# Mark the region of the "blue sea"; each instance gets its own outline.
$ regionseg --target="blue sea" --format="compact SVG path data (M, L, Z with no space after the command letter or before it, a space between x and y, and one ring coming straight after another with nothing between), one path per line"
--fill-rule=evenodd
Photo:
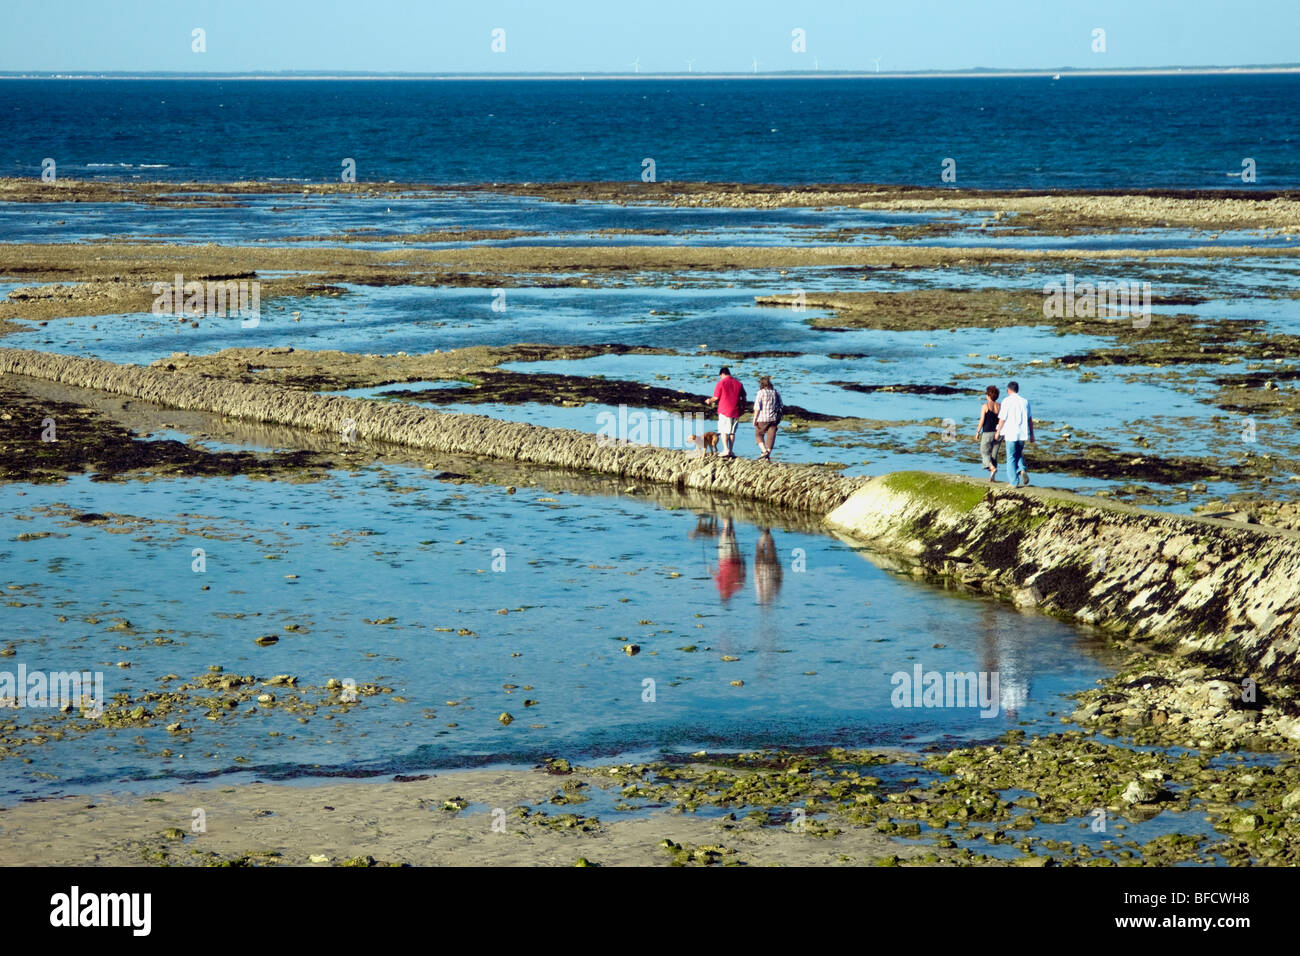
M480 80L327 79L7 79L0 82L0 175L38 177L43 158L55 159L59 177L183 181L339 181L343 159L354 158L359 181L448 183L640 180L644 159L653 159L658 181L863 182L940 186L943 160L954 160L957 188L1223 188L1260 191L1300 188L1300 74L1089 76L1061 77L844 78ZM1242 182L1243 159L1255 160L1256 182Z

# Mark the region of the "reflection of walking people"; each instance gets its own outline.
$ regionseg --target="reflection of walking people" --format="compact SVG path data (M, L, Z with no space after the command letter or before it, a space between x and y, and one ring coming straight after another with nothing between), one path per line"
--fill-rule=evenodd
M754 582L757 602L761 605L771 604L778 595L782 584L783 570L770 529L764 528L761 532L755 551L754 564Z
M1009 720L1015 720L1028 701L1029 694L1028 671L1018 652L1024 645L1021 625L1013 621L1010 626L993 603L985 603L981 616L980 637L980 651L981 667L985 674L997 675L999 707Z
M718 433L722 449L720 457L735 458L733 447L739 418L743 411L745 391L740 381L732 376L728 367L724 366L720 370L720 376L712 396L707 400L707 404L717 404L719 419Z
M774 389L770 377L762 376L759 380L760 387L755 400L753 417L756 441L761 452L759 460L770 460L783 410L783 405L779 393Z
M744 585L745 571L745 562L736 542L733 519L723 516L721 532L718 541L718 564L714 577L722 602L726 603Z
M986 390L986 398L981 407L975 437L979 442L982 465L989 474L989 482L996 481L998 445L996 436L1000 409L998 398L1000 393L998 387L990 385Z
M1023 456L1025 443L1034 441L1034 432L1033 421L1029 402L1019 395L1019 387L1017 381L1008 382L1008 394L1001 406L996 437L1006 440L1008 444L1008 461L1014 483L1025 486L1030 483Z

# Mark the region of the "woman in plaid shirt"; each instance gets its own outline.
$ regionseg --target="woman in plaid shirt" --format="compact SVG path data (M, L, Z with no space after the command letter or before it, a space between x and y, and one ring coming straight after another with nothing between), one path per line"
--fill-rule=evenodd
M770 460L770 455L774 446L777 431L783 412L783 404L778 392L774 388L769 376L761 376L759 380L760 387L754 403L753 413L756 441L762 453L758 456L759 460Z

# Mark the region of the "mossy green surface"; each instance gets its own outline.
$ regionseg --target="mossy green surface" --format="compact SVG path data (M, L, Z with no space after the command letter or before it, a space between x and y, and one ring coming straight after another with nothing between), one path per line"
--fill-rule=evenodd
M985 498L987 490L969 482L922 472L908 471L889 474L881 479L890 490L924 499L949 510L961 513L969 512Z

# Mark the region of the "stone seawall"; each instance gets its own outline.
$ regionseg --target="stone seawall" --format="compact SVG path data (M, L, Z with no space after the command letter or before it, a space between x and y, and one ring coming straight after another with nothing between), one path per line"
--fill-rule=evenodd
M478 415L443 413L403 403L320 395L286 387L240 383L187 373L28 350L0 349L0 371L136 398L172 408L209 412L247 421L288 426L342 437L350 420L356 441L382 441L454 455L475 455L548 467L592 471L624 478L760 501L821 517L845 501L866 479L845 477L826 467L766 463L747 459L694 458L680 450L598 441L594 434L500 420Z
M1049 489L1014 489L977 480L919 472L903 472L872 479L827 517L827 524L848 541L905 556L927 574L950 579L1069 620L1092 624L1160 651L1182 654L1260 680L1291 682L1300 674L1300 534L1136 509Z

